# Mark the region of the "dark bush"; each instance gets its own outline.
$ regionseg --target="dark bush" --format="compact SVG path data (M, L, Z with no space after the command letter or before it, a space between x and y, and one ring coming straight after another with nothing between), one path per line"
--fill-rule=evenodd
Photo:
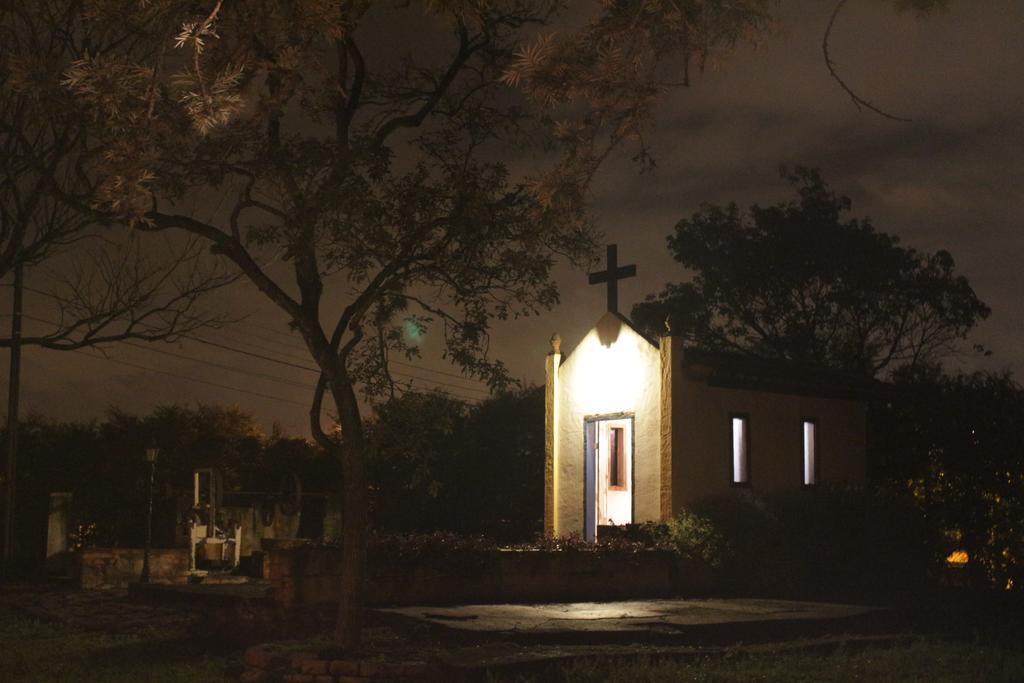
M963 550L969 559L957 579L972 586L1024 590L1024 466L1024 388L1008 373L943 374L939 367L923 367L898 373L894 378L896 390L888 401L872 403L868 416L869 435L868 450L872 479L912 497L934 531L945 537L940 556Z
M548 537L541 534L531 542L518 544L510 547L520 550L534 550L621 554L657 550L674 551L667 525L653 522L637 523L603 529L596 542L588 542L577 534L572 534L566 537Z
M389 569L402 568L408 569L425 568L444 570L468 570L479 569L486 565L490 554L497 550L497 545L490 539L480 536L471 536L441 531L428 533L373 533L369 536L367 548L369 566Z
M761 496L746 490L710 500L678 515L669 525L673 543L681 555L706 562L719 569L721 580L736 593L804 597L864 596L911 588L927 582L936 559L936 544L922 518L910 501L870 486L821 485L817 487Z
M439 393L406 393L377 408L375 419L366 426L370 444L368 467L371 485L370 518L374 528L382 531L424 534L438 529L466 535L485 535L505 544L529 540L541 530L543 514L544 418L544 388L532 387L520 391L501 394L473 406Z
M836 589L863 594L909 589L927 583L937 556L937 540L929 530L923 517L908 498L872 486L821 486L774 497L772 504L777 511L784 546L793 556L801 570L800 583L803 590L815 594L826 594Z
M703 562L714 568L720 568L725 558L728 546L724 537L711 519L685 509L663 526L667 544L680 556L687 559Z

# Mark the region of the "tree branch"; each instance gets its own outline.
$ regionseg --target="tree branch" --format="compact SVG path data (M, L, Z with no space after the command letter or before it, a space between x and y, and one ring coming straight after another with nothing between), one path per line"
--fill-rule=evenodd
M374 138L374 147L381 147L388 137L399 128L420 126L441 100L456 79L464 65L475 52L486 44L486 39L478 41L470 38L464 24L459 21L459 49L446 71L426 100L416 112L412 114L394 117L381 125Z
M215 227L187 216L161 213L157 211L151 211L144 215L152 227L138 229L149 230L158 230L179 229L205 239L213 244L213 251L223 255L233 262L258 288L262 292L297 322L303 321L305 317L303 307L282 289L270 278L256 262L241 243Z
M344 105L336 108L336 136L338 144L347 147L349 140L349 132L353 118L360 104L366 72L365 62L362 54L354 40L350 36L341 41L336 41L336 48L338 52L339 72L339 84L344 87L346 80L349 60L351 60L353 71L352 83L344 99Z
M147 341L173 340L202 327L218 325L228 321L224 316L195 314L193 310L203 295L235 282L239 275L201 272L198 265L203 251L190 244L183 252L165 264L148 268L135 248L124 250L114 259L105 250L80 269L79 277L64 281L71 294L66 296L40 290L30 290L55 300L60 310L59 320L31 319L56 327L44 335L22 336L22 343L57 350L71 350L132 339ZM0 346L9 346L11 340L0 340ZM186 270L185 279L175 278Z
M839 0L830 17L822 42L822 50L826 66L831 76L848 95L859 110L865 108L891 120L902 122L911 122L911 119L894 115L883 110L858 95L842 78L838 73L836 66L830 55L829 43L832 31L837 17L848 0Z

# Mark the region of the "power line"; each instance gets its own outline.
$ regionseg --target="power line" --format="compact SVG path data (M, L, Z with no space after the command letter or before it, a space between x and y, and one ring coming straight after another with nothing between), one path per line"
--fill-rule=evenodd
M390 371L390 374L413 379L418 379L422 381L430 382L436 385L451 387L456 389L483 394L485 396L489 396L491 392L487 389L477 388L462 386L442 381L429 378L425 378L411 373L399 371Z
M466 382L472 382L485 385L485 381L455 373L438 370L397 360L389 359L388 364L409 368L421 372L425 372L453 378ZM266 352L275 353L285 358L305 361L307 357L282 352L280 349L264 346L248 341L244 341L237 336L231 335L225 335L234 343L240 343ZM245 332L239 334L251 336L272 343L276 342ZM466 386L465 389L477 389ZM217 330L223 332L224 327ZM248 325L255 326L253 323Z
M406 362L390 359L388 363L422 372L426 372L458 379L464 382L473 382L484 385L484 381L459 374L425 367ZM270 348L255 344L249 341L241 341L235 336L229 336L236 343L240 343L289 358L299 360L306 360L305 356L299 356L282 352L278 347ZM292 342L296 341L293 335L254 322L242 321L234 324L262 330L285 337ZM29 287L25 287L28 291L54 299L61 300L55 294ZM246 334L271 344L277 344L281 343L250 332ZM200 342L214 344L188 335L182 335ZM306 350L303 346L294 343L290 348ZM238 349L220 346L228 350L235 351ZM469 390L480 390L475 388L463 387ZM310 369L305 367L295 366L301 369ZM256 357L268 359L265 357L257 355Z
M243 320L236 323L236 324L262 330L272 334L278 335L294 342L295 338L294 334L290 332L284 332L275 328L260 324L247 320Z
M308 408L308 404L241 388L179 374L105 356L91 353L84 349L71 349L76 353L82 353L88 357L167 376L228 390L234 391L267 399L296 405Z
M292 380L255 371L245 370L231 366L210 361L153 347L152 348L128 341L122 341L121 343L127 346L138 349L190 361L195 362L240 374L290 385L306 389L313 390L313 386Z
M253 357L274 363L319 374L320 370L314 367L303 365L253 352L229 346L191 335L182 335L187 339L194 341L213 347Z
M157 369L152 367L106 356L96 353L92 353L86 349L69 349L74 352L83 354L90 358L101 360L128 367L205 385L246 394L308 408L308 404L251 390L197 378L169 371ZM467 403L477 404L482 400L475 397L463 396L432 387L426 388ZM418 390L411 385L407 388L400 386L396 387L400 392L405 393ZM313 387L296 383L289 382L287 383L312 391ZM138 345L128 344L142 350L158 351ZM175 354L169 354L190 360L205 361ZM273 381L283 381L278 378Z
M242 333L270 344L278 345L275 347L284 346L293 350L299 350L306 351L305 345L304 347L295 336L286 333L274 332L286 338L290 342L286 344L285 342L249 332ZM245 326L260 329L269 329L262 326L257 326L253 323L243 322L231 323L232 326Z
M401 361L389 359L388 363L425 372L433 373L458 379L468 382L485 383L484 381L456 373L433 369ZM244 321L238 324L279 334L288 337L294 341L294 337L253 322ZM251 335L256 338L273 343L277 343L257 335ZM297 346L294 348L302 348Z
M427 387L428 390L439 393L450 399L457 400L472 405L480 405L484 399L469 397L453 394L441 389L434 387ZM413 393L423 393L424 388L416 387L411 383L407 386L395 384L395 390L403 395L407 395Z
M389 359L389 363L400 366L411 368L418 370L456 378L466 381L470 381L484 384L484 381L472 378L469 378L459 374L437 370L400 361Z
M291 380L271 375L249 371L226 365L164 350L123 341L127 346L203 364L232 372L309 389L313 388ZM288 361L222 344L185 333L182 338L234 353L241 354L284 366L318 374L322 372L317 368ZM392 374L448 387L462 391L489 395L490 391L485 389L460 385L417 375L413 373L392 370ZM449 375L453 374L420 367L398 361L388 361L391 363L429 372ZM60 323L52 320L47 320L33 316L24 315L29 319L46 324L54 325L59 327ZM467 399L472 397L461 396L454 392L445 391L444 393ZM33 289L33 292L56 298L51 294Z
M191 356L153 347L146 346L129 341L124 340L118 343L144 351L168 356L213 367L242 375L293 386L312 391L314 387L309 385L273 375L238 368ZM453 397L469 401L479 401L479 397L471 397L444 390L439 391ZM247 353L246 352L192 337L185 337L235 352ZM26 315L25 317L34 321L49 324L56 324L51 321L36 317ZM287 364L309 371L319 373L317 369L291 364ZM271 362L285 363L272 358L256 355L258 357ZM425 379L413 376L413 379ZM436 386L428 388L436 390ZM72 349L78 351L82 349Z
M314 388L310 385L285 378L240 368L186 355L163 349L145 346L128 340L123 340L117 343L144 351L154 353L202 364L243 375L294 386L310 390ZM25 315L27 319L49 324L55 324L50 321L33 316Z
M217 348L257 358L265 361L320 374L321 371L317 368L286 361L269 356L232 347L198 337L188 335L186 338ZM477 392L489 395L489 391L484 389L464 386L418 376L412 373L393 371L391 374L433 383L439 385L446 386L463 391Z
M284 358L288 358L298 361L307 361L309 358L308 349L304 355L283 352L280 347L274 347L258 344L251 341L246 337L243 338L236 335L223 335L234 344L240 344L266 352L274 353ZM219 332L224 332L224 328L214 328ZM248 334L244 332L239 333L243 335Z

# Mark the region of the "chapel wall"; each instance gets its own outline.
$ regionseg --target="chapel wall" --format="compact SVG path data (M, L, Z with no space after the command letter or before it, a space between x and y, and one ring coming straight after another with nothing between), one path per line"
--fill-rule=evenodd
M858 400L846 400L710 386L702 380L689 377L685 370L677 369L673 389L673 456L672 468L674 513L699 500L719 496L737 488L732 482L732 434L731 419L734 414L747 414L749 421L749 490L771 492L800 488L803 483L803 419L814 419L817 424L818 482L858 482L866 479L866 403Z
M556 401L558 408L558 426L556 440L554 530L556 535L582 534L584 521L584 420L589 417L622 413L634 415L634 522L660 519L661 427L661 371L659 350L613 314L607 313L563 361L559 369Z

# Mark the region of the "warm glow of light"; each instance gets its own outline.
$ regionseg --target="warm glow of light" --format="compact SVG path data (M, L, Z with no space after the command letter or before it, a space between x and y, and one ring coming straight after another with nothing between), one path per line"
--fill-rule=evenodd
M603 345L594 337L589 338L575 350L577 367L588 369L575 377L579 393L574 397L583 413L600 413L631 410L639 403L641 394L645 388L645 379L651 376L651 359L641 352L636 339L630 335L623 334L608 346Z
M948 555L945 562L950 565L961 566L966 565L969 560L969 556L967 552L963 550L956 550Z
M600 524L620 525L632 523L632 494L631 490L632 468L632 451L633 437L631 420L605 420L598 423L599 456L598 460L599 472L598 479L604 490L599 493L598 518ZM617 489L610 486L610 455L612 427L617 427L623 429L623 451L620 456L624 459L623 481Z

